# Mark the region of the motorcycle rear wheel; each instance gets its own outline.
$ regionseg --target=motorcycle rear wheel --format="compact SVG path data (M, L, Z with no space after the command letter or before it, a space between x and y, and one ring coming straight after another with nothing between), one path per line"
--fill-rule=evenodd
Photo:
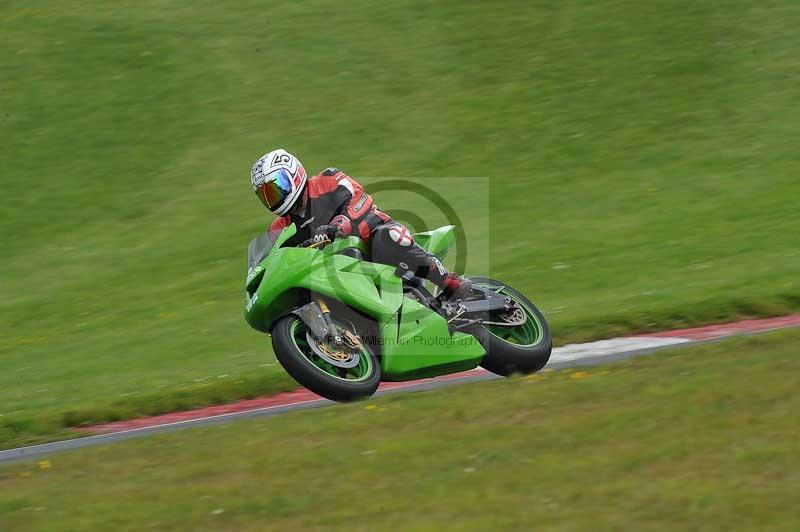
M480 341L487 353L480 365L491 372L503 376L508 376L514 373L533 373L543 368L548 362L552 349L552 337L550 329L544 317L534 304L520 292L499 281L484 277L470 277L475 286L487 289L513 299L526 315L527 319L524 324L514 327L480 325L470 332Z
M366 398L372 396L380 383L381 374L379 361L367 345L362 342L359 363L351 368L339 368L317 355L308 343L307 335L308 329L301 319L294 315L288 315L277 322L272 329L272 342L276 357L284 369L300 384L318 395L337 402L348 402ZM345 325L336 323L340 328Z

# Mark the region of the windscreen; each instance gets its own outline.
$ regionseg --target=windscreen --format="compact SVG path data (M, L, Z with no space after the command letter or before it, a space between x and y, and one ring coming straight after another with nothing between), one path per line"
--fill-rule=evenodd
M274 239L270 237L270 233L266 231L251 241L248 246L248 271L249 271L259 264L269 253L274 243Z

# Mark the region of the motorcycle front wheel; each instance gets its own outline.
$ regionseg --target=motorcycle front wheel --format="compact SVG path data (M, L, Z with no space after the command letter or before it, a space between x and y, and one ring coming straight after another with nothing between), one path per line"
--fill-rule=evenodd
M516 373L533 373L543 368L548 362L552 349L552 337L550 329L544 317L534 304L520 292L499 281L484 277L470 277L476 287L487 289L504 296L511 298L524 313L526 318L525 322L518 326L490 325L480 325L470 332L479 340L487 353L481 363L482 367L498 375L506 376Z
M294 315L288 315L277 322L272 329L272 342L276 357L284 369L300 384L318 395L334 401L347 402L366 398L372 396L380 384L381 374L379 361L366 344L361 341L361 349L356 358L342 353L336 353L320 343L314 345L315 340L310 335L307 327L300 318ZM336 322L337 327L343 328L347 326Z

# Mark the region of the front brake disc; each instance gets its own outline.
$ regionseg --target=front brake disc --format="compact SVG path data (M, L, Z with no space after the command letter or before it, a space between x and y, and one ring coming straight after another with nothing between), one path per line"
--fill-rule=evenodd
M333 365L333 366L346 369L356 367L360 361L360 353L351 353L339 348L333 348L328 341L316 339L309 330L306 336L308 344L312 351L319 357Z

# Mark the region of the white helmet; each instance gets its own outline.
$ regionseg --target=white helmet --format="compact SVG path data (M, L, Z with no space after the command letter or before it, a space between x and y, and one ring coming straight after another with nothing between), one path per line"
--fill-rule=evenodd
M283 149L276 149L261 157L253 166L251 172L251 181L255 192L259 199L270 211L279 216L286 215L299 199L305 187L307 180L306 171L298 159Z

